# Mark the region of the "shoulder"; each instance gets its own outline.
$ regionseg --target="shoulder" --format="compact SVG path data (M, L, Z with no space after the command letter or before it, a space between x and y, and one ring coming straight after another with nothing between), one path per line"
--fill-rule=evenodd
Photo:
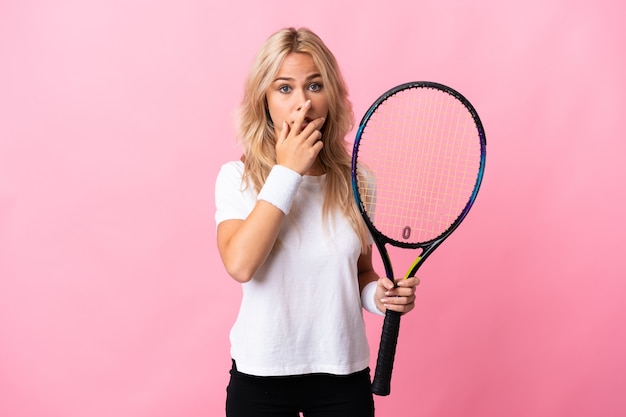
M245 219L256 203L256 195L251 188L246 186L242 180L244 169L243 163L239 161L226 162L221 166L215 182L215 187L216 221L218 225L222 220L233 219Z
M220 168L215 180L216 192L223 192L228 189L243 191L242 184L244 166L241 161L231 161L223 164Z
M219 176L225 175L230 176L238 176L241 178L243 175L244 169L244 165L242 161L230 161L223 164L220 168L218 175Z
M216 182L218 184L223 183L227 183L231 184L236 183L241 183L242 181L244 170L244 166L243 162L239 161L232 161L225 163L221 166L217 175Z

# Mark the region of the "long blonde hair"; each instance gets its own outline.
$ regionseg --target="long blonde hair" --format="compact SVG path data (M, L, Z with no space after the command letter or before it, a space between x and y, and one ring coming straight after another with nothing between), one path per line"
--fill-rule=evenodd
M237 133L243 147L244 183L251 182L257 192L261 189L271 169L276 163L276 141L275 132L267 108L266 93L288 53L304 53L310 55L321 75L328 103L328 113L324 127L324 146L319 155L320 162L326 173L323 211L324 217L328 217L332 209L339 208L350 223L360 239L364 253L368 248L368 232L359 213L352 193L351 178L351 158L345 137L353 127L354 116L346 85L334 56L324 43L317 35L307 28L285 28L270 36L261 47L250 69L244 88L243 100L238 110Z

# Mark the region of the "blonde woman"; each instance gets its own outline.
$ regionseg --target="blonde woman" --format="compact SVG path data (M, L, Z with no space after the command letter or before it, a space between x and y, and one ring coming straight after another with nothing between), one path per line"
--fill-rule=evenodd
M239 111L238 134L244 152L240 161L233 161L222 165L216 181L217 244L225 269L232 278L242 283L243 295L239 313L230 335L233 364L227 392L226 410L229 417L280 416L340 416L374 416L373 398L370 390L369 355L362 309L381 315L388 309L404 313L413 309L418 278L402 280L396 288L391 279L381 277L372 269L371 240L353 199L350 176L350 156L345 137L352 127L353 115L345 84L335 58L319 37L308 29L289 28L273 33L262 46L250 70Z

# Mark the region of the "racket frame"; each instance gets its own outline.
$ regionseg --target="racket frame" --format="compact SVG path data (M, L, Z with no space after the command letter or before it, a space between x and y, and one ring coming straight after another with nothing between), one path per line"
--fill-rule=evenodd
M390 257L386 245L408 249L421 249L422 251L409 268L403 279L411 278L430 255L460 224L465 218L473 205L481 185L484 173L486 154L486 137L482 123L474 107L461 93L443 84L427 81L415 81L398 85L390 89L380 96L370 107L361 120L357 131L352 154L351 172L354 197L360 212L370 232L379 252L387 277L394 279L394 273ZM411 88L431 88L450 94L464 105L471 115L475 123L480 143L480 162L477 177L474 188L463 210L447 229L438 236L425 242L412 243L399 241L388 237L378 230L370 219L360 195L358 187L358 151L363 132L370 118L376 111L380 105L397 93ZM390 389L391 375L399 330L400 318L402 314L391 310L387 310L385 316L374 378L372 384L372 393L381 396L389 395Z

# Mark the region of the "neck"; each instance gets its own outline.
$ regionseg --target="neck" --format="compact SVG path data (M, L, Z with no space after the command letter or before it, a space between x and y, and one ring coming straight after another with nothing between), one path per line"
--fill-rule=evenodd
M316 162L305 174L305 175L312 176L320 176L325 174L326 172L325 168L318 162Z

